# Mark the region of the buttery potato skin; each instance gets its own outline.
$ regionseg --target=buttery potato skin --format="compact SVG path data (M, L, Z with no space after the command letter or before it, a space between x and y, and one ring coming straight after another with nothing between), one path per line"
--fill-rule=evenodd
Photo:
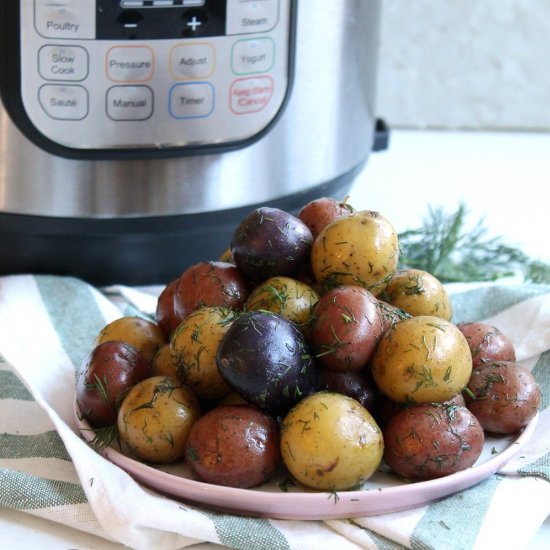
M106 427L116 424L118 407L122 398L132 386L150 375L151 367L138 349L127 343L119 341L107 341L95 346L82 362L77 376L76 391L76 400L82 415L96 427Z
M314 350L317 360L327 369L338 371L357 371L362 369L370 359L382 334L383 328L382 318L378 300L368 291L362 287L349 285L331 289L320 298L313 311L312 322L309 332L309 340Z
M281 452L284 464L293 476L304 485L313 489L333 491L351 489L372 476L379 466L383 455L384 443L381 430L369 412L354 399L344 395L332 392L318 392L303 399L292 408L282 421L281 430Z
M201 412L198 399L190 389L175 378L163 376L154 376L143 380L132 388L123 400L118 413L117 424L119 436L122 443L127 446L133 456L142 461L152 463L171 463L183 458L185 453L185 446L191 427L200 416Z
M399 255L398 236L392 224L376 211L359 211L338 219L324 228L315 240L311 252L311 263L314 276L321 286L331 288L342 285L356 285L368 289L375 297L380 295L397 269Z
M487 323L479 322L465 322L457 324L457 326L465 336L472 353L473 368L475 369L485 364L497 361L516 361L515 349L512 341L497 328Z
M441 282L431 274L425 271L417 269L406 269L396 271L383 294L389 303L403 310L412 316L423 315L432 315L450 321L452 317L452 304L447 292Z
M218 406L204 414L194 425L187 440L185 458L192 470L200 480L219 485L241 488L249 488L262 484L271 478L281 461L279 441L279 427L277 422L270 416L247 404Z
M297 216L307 225L315 239L322 230L329 224L342 217L347 216L354 211L353 207L345 203L329 197L322 197L311 201L302 207Z
M476 417L465 407L456 405L427 403L408 407L398 412L390 418L383 431L385 446L384 459L391 469L400 476L413 481L420 481L440 478L465 469L474 464L483 449L484 435L483 429Z
M471 352L464 336L455 325L443 319L433 316L418 316L398 322L382 336L373 355L371 366L373 377L379 389L389 398L400 403L417 403L444 402L466 388L472 369Z
M468 385L468 391L464 393L466 404L470 411L478 418L485 431L502 434L512 434L524 427L537 413L540 407L541 399L541 391L533 375L527 368L515 362L507 361L499 361L483 365L473 370Z

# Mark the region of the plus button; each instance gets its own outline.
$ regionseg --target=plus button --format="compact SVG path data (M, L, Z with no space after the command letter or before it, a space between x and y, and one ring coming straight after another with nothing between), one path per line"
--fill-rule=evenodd
M196 32L198 27L202 25L202 22L198 20L196 16L194 16L187 22L187 26L190 27L193 32Z

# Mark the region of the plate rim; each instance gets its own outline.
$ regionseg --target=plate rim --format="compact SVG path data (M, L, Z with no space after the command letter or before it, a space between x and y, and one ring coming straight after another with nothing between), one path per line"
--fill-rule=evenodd
M111 447L93 450L139 482L156 492L178 500L220 511L254 517L268 517L273 519L308 520L340 519L361 516L373 516L402 511L422 506L472 487L495 473L515 456L535 432L539 416L538 411L534 418L520 431L515 434L508 434L512 439L507 447L494 456L481 463L443 477L425 481L407 482L395 486L331 492L326 491L308 492L268 492L257 488L245 489L212 484L166 472L134 459ZM75 401L74 412L79 434L90 445L93 439L94 430L81 414Z

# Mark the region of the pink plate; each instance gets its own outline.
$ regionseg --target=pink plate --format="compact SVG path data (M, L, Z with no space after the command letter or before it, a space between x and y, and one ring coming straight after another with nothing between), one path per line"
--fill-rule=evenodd
M112 447L108 447L99 451L104 457L124 470L138 481L159 492L186 502L203 505L214 509L242 515L280 519L318 520L378 515L400 511L421 506L471 487L495 473L515 455L534 433L538 415L520 433L513 436L494 437L486 436L484 449L476 464L470 468L442 478L423 482L407 483L382 468L357 490L332 493L311 491L297 484L288 483L289 475L283 472L276 479L255 489L240 489L214 485L196 481L185 464L157 467L149 466L132 459ZM81 434L86 441L91 442L96 436L87 422L80 417L79 410L75 408L77 424Z

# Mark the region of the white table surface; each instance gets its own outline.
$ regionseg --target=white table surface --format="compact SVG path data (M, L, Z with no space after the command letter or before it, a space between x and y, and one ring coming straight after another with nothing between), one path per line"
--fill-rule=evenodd
M453 213L461 199L468 205L473 223L483 217L486 225L494 234L505 238L509 244L522 247L530 256L550 262L550 247L546 246L550 223L547 216L550 193L550 134L430 132L393 131L388 151L373 154L350 191L350 201L356 208L377 210L393 222L398 232L418 226L426 214L427 205L443 206ZM70 549L89 550L111 550L124 548L122 546L36 517L0 507L0 550ZM550 517L542 526L534 540L526 546L527 550L547 550L550 546ZM222 548L216 545L204 544L193 547L202 550Z

